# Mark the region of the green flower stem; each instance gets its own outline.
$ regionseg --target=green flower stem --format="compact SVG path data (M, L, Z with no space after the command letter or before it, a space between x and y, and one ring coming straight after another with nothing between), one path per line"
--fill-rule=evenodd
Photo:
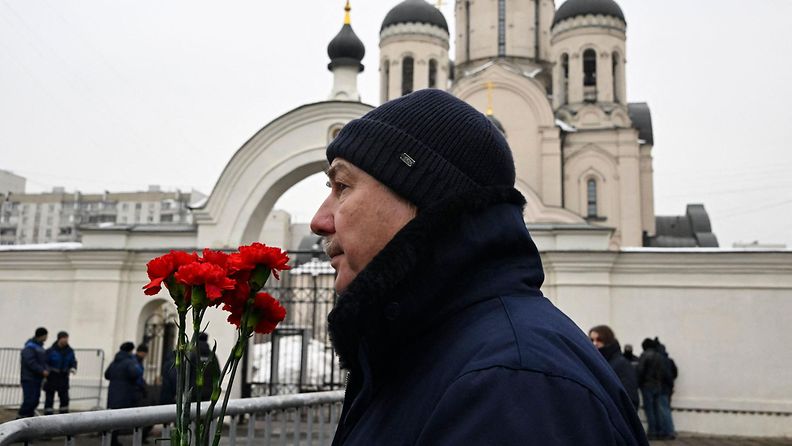
M184 352L186 333L185 334L186 318L186 307L183 311L179 307L178 315L179 319L177 345L175 364L177 371L177 385L176 394L177 398L176 403L177 417L174 429L171 434L172 445L188 446L183 419L184 407L184 401L185 371L184 362L185 364Z
M239 334L238 340L231 353L232 365L229 381L227 385L222 407L218 419L218 428L213 439L212 446L218 446L222 433L222 424L226 411L231 389L240 360L246 352L247 342L253 331L247 327L250 314L252 310L255 294L251 293L251 295L247 301L245 307L240 323ZM227 361L226 368L229 365Z
M242 334L238 334L237 342L229 354L229 356L218 378L213 381L213 390L210 404L206 412L205 421L206 425L211 425L211 423L216 405L219 399L220 389L223 379L228 372L229 368L233 362L234 356L236 352L236 346L239 342L239 337ZM208 446L209 442L209 433L207 429L204 438L200 439L202 445Z
M193 322L193 332L189 350L192 357L196 359L195 364L190 364L194 370L195 383L193 381L193 392L196 409L196 438L203 438L203 430L207 428L201 421L201 394L203 383L202 367L199 367L200 359L197 350L197 339L200 332L201 323L205 309L203 309L193 306L192 312Z

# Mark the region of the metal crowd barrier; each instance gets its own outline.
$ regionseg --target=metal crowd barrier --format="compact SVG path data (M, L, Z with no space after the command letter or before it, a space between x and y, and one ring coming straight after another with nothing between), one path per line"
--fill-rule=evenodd
M340 414L344 391L335 391L238 399L229 401L226 415L230 416L228 427L224 426L223 445L235 446L239 440L246 445L311 445L323 446L331 443ZM144 426L165 425L158 437L169 440L170 427L176 418L176 405L167 405L53 415L15 420L0 425L0 446L16 443L28 444L34 441L63 437L65 446L75 446L79 443L110 445L112 431L132 431L132 446L142 446ZM216 419L211 426L210 435L214 434L217 424ZM167 444L160 441L156 439L156 444ZM90 437L85 434L99 434Z
M99 349L74 349L76 359L78 363L77 372L70 377L70 401L95 401L94 408L102 407L101 396L104 383L104 351ZM18 408L22 401L22 391L20 382L21 358L21 348L0 347L0 408ZM44 395L42 391L40 407L44 406ZM59 403L56 396L55 409L57 410Z

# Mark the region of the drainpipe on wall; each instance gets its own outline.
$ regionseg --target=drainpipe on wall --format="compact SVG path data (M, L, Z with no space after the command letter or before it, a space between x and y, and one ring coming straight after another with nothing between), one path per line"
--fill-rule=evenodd
M538 63L540 59L540 0L534 0L535 8L535 61Z

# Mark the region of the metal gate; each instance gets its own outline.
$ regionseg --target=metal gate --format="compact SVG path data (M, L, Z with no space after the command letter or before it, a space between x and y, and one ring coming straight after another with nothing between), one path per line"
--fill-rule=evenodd
M178 330L176 325L175 312L172 304L169 302L164 304L159 310L151 314L145 321L143 336L140 345L146 345L149 350L143 363L144 371L144 379L146 383L146 393L145 400L147 404L159 404L159 396L164 372L163 368L168 362L169 357L175 349Z
M282 273L280 281L271 280L264 289L275 297L287 310L287 317L272 334L254 336L243 368L245 385L243 389L243 396L258 396L308 392L338 389L345 385L345 373L340 368L328 337L326 319L335 302L336 296L334 289L335 275L322 251L290 251L292 269Z
M98 408L104 406L100 400L104 381L104 351L99 349L74 349L75 355L78 365L77 372L70 377L70 383L69 400L74 401L93 401L96 403L91 407ZM19 407L22 401L22 391L20 383L21 363L21 349L4 347L0 349L0 407L9 408ZM42 395L41 404L43 405L44 399Z

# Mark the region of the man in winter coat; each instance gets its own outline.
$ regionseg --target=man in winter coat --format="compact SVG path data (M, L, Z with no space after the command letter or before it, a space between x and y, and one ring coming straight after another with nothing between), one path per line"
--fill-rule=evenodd
M635 367L622 355L620 345L611 328L606 325L599 325L589 330L589 337L594 345L608 362L616 374L630 398L636 410L638 410L640 403L638 392L637 376Z
M190 363L190 383L196 382L195 377L196 373L200 367L205 367L202 375L203 385L198 395L199 390L196 386L194 390L193 401L197 401L199 397L201 401L210 401L213 389L213 379L220 376L221 371L217 360L208 341L208 334L204 332L200 332L198 337L197 344L197 354L191 352L189 357Z
M18 418L31 417L35 415L35 410L39 403L43 379L49 375L46 362L46 352L43 345L47 338L48 332L45 327L40 327L35 330L34 337L28 340L25 344L21 352L21 385L23 392L23 401L18 412Z
M67 332L62 331L57 334L57 339L46 352L47 364L49 371L49 376L44 384L45 398L44 412L49 415L54 413L54 397L57 392L59 400L59 413L69 413L69 377L77 368L77 363L74 351L69 344L69 336Z
M524 197L515 189L515 165L506 139L484 115L444 91L426 89L395 99L348 123L327 148L330 193L310 223L314 233L324 236L325 249L336 272L337 304L328 317L328 330L343 367L349 370L345 401L333 445L647 445L646 438L632 403L608 365L581 330L545 298L539 290L544 278L540 257L523 220Z
M670 371L665 357L658 349L658 343L654 340L647 338L642 343L642 351L637 369L639 385L643 399L644 408L648 425L648 434L650 439L675 439L675 433L671 414L669 398L670 392L668 386Z
M133 342L124 342L120 347L113 360L104 373L105 378L109 380L107 405L108 409L118 409L135 407L138 401L139 395L138 391L139 381L143 377L142 369L139 365L138 361L133 353L135 347ZM118 439L119 431L113 431L111 437L111 446L120 446Z

